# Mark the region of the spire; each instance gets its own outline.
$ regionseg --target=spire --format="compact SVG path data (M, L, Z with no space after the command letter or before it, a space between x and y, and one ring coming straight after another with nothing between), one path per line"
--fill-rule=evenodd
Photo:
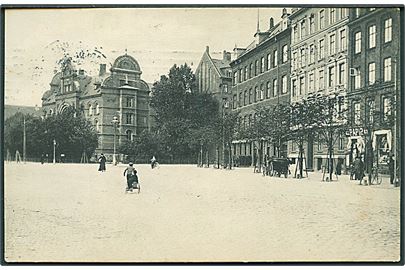
M259 9L257 9L257 33L261 32L260 31L259 22Z

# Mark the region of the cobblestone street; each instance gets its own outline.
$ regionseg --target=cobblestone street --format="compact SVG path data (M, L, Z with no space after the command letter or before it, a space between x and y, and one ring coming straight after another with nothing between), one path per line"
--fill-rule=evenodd
M105 174L97 171L98 165L60 164L5 164L5 255L7 261L108 262L161 262L260 261L399 261L400 243L400 189L390 186L386 178L380 186L361 186L344 175L335 182L321 182L321 174L311 173L310 178L302 180L264 177L260 174L253 174L251 169L220 170L190 166L164 165L152 171L148 165L136 165L142 189L140 194L125 194L125 179L122 174L125 167L108 165Z

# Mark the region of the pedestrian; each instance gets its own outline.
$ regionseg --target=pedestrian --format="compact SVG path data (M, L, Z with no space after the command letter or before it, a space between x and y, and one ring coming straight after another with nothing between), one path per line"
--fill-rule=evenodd
M99 159L98 158L99 163L99 167L98 171L104 172L105 170L106 172L106 159L103 153L101 153Z
M341 175L342 165L343 162L342 159L339 158L336 166L336 172L335 170L336 175Z
M390 177L390 184L394 184L394 162L395 162L393 158L393 154L390 154L388 160L388 165Z
M358 184L362 185L362 181L364 176L364 164L360 157L358 155L355 160L353 166L354 166L355 176L355 180L360 180L360 183Z
M123 175L126 176L127 180L127 186L126 191L128 191L132 192L133 190L133 184L136 183L137 185L138 181L137 172L133 166L133 163L131 162L129 162L128 166L124 171Z
M41 154L41 164L44 164L44 154Z
M154 169L157 161L154 155L151 160L151 168Z

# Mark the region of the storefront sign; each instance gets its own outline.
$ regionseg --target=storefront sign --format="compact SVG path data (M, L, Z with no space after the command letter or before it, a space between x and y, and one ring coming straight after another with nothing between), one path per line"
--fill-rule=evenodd
M368 129L366 128L358 127L356 128L350 128L347 130L346 131L346 135L347 137L358 136L363 136L368 134Z

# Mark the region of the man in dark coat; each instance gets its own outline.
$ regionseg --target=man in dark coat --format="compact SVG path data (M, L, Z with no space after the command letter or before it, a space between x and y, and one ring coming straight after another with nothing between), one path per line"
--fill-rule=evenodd
M101 154L98 161L99 161L99 167L98 171L102 171L102 172L106 171L106 159L104 155L103 154L102 152Z
M393 158L393 156L391 153L388 160L389 173L390 175L390 184L394 184L394 162L395 162Z
M355 159L353 166L354 164L355 178L356 180L360 180L360 184L361 186L364 175L364 164L360 157L356 157L356 161Z

